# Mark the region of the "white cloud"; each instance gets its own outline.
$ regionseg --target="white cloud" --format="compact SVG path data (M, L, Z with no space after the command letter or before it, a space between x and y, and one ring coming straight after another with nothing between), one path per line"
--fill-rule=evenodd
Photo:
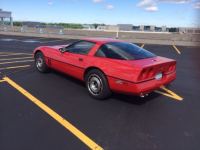
M106 9L110 10L115 8L114 7L112 4L108 4L107 6L106 4Z
M137 6L142 8L147 11L153 12L158 11L158 4L161 3L170 3L179 4L183 4L194 1L192 0L140 0L140 1L137 5Z
M114 5L111 4L109 4L106 2L106 0L92 0L94 3L103 3L105 6L106 9L111 10L114 9ZM107 4L106 3L107 3Z
M158 10L157 3L157 1L155 0L141 0L140 4L139 2L137 6L140 7L144 8L146 11L154 12Z
M193 1L191 0L158 0L158 2L162 2L173 3L182 4L187 3Z
M153 12L158 11L158 7L156 6L148 6L150 7L146 7L145 10L148 11Z
M158 0L158 2L162 2L173 3L181 4L186 3L192 1L190 0Z
M103 2L103 0L93 0L94 3L99 3Z
M49 6L53 5L53 2L52 1L48 1L48 5L51 5Z
M138 5L138 6L142 7L146 7L151 6L156 4L155 0L141 0L140 4L139 2Z

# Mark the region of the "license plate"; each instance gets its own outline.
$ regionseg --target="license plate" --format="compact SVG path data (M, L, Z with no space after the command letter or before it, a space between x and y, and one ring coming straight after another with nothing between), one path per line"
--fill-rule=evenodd
M162 75L163 77L162 73L158 73L155 77L156 80L158 80L162 79Z

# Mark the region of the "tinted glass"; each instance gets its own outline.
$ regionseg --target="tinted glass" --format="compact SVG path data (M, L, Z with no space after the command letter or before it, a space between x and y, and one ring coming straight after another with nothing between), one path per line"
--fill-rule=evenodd
M156 55L140 47L130 43L118 42L113 42L109 43L102 45L95 55L95 56L102 57L110 58L114 59L129 60L135 60L148 58L155 57Z
M95 44L91 42L83 41L79 41L81 42L78 42L66 48L68 52L79 54L84 54L84 55L88 54L88 53L90 50Z

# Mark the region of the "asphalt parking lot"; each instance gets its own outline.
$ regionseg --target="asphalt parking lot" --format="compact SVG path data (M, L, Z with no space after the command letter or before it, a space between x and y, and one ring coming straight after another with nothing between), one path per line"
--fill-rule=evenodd
M177 79L170 85L152 93L147 98L141 98L134 96L128 96L120 94L114 94L109 100L103 101L94 100L88 94L83 83L73 78L54 71L46 74L41 74L34 68L32 54L34 48L41 45L62 45L74 40L50 39L46 38L26 37L0 35L0 119L0 149L3 150L37 150L53 150L57 149L62 150L78 150L91 149L91 142L86 139L91 139L94 145L93 149L120 150L200 150L200 144L200 70L200 47L192 47L153 45L139 44L146 49L159 55L177 60ZM40 104L36 105L29 97L30 95L26 97L27 92L51 109L58 115L64 119L59 122L53 117L46 112ZM10 80L17 84L18 88L12 85L11 82L5 81L5 75ZM26 90L26 92L20 92L20 88ZM74 126L73 127L68 124L62 125L67 122ZM80 132L85 135L79 135Z

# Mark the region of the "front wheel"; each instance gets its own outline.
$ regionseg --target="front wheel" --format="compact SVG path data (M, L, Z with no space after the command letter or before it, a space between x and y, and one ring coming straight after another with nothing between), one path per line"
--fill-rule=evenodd
M35 65L38 71L43 73L48 72L49 69L45 61L44 55L40 52L37 52L35 55Z
M111 91L108 84L107 80L105 76L100 70L94 69L92 70L87 73L85 78L86 86L90 95L94 98L101 100L103 100L107 98L111 95Z

